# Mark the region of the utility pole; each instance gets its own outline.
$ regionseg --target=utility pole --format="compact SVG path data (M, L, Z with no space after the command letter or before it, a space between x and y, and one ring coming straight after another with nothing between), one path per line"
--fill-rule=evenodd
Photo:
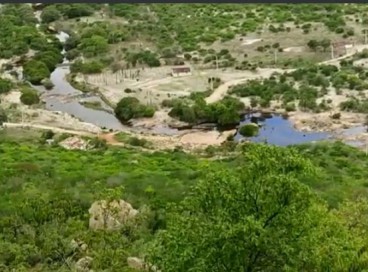
M365 29L363 30L364 34L364 44L367 44L367 29Z
M334 59L334 50L333 43L331 43L330 47L331 45L331 59Z
M277 49L274 49L274 62L276 65L277 61Z
M218 58L217 54L215 55L216 59L216 73L218 70Z

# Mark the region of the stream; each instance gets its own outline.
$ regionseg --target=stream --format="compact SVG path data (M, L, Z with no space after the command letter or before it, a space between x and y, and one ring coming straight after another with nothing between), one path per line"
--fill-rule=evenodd
M41 93L41 98L45 103L45 109L52 111L60 111L74 116L84 122L91 123L102 128L114 130L128 129L126 126L122 125L113 113L113 109L108 105L96 94L86 94L76 89L67 81L66 76L70 73L69 62L64 56L63 65L57 67L51 74L50 79L54 85L53 89L47 91L42 85L32 86ZM254 121L254 116L260 126L259 135L247 139L256 142L265 142L276 145L283 146L323 140L332 139L334 135L324 132L302 132L295 129L290 121L278 115L272 115L267 118L259 118L259 115L253 115L253 121L250 116L245 116L239 126ZM177 134L178 130L169 129L162 125L158 125L149 130L150 132L169 135ZM98 101L104 110L91 109L79 103L83 101ZM69 38L68 34L63 31L55 35L63 44ZM358 127L345 130L344 134L355 134L361 132L362 128ZM236 142L245 139L237 131L235 138ZM61 54L65 55L64 48Z
M106 104L99 96L95 95L86 94L74 88L66 79L66 77L70 72L68 64L68 60L64 57L63 66L56 67L56 68L51 74L50 79L54 85L53 90L47 90L41 85L33 87L40 91L42 100L45 101L45 106L47 110L64 112L74 116L84 122L91 123L104 128L115 130L119 130L124 127L113 113L113 109ZM105 110L92 109L84 106L79 103L81 101L98 101ZM65 32L61 32L55 36L63 43L68 39L69 35ZM63 49L62 54L66 53Z

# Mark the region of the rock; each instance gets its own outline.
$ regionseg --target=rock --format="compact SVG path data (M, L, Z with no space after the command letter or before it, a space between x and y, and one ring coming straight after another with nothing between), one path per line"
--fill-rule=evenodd
M128 257L127 259L127 263L129 267L134 269L136 270L151 271L160 272L160 270L158 270L156 266L148 264L145 263L142 259L135 257Z
M83 251L86 251L88 247L87 244L84 243L80 245L80 249Z
M90 268L93 260L93 258L87 256L78 260L75 265L75 268L77 272L91 272Z
M70 244L70 246L73 250L77 250L79 246L78 242L73 239L72 240Z
M127 259L127 263L129 267L135 269L140 270L144 270L146 269L146 265L143 260L136 257L128 257Z
M72 136L74 137L70 137L60 142L59 145L65 148L65 149L74 150L86 150L88 146L88 142L87 142L80 138L76 136Z
M121 227L138 214L138 211L133 208L129 203L122 200L117 201L117 200L112 201L109 203L105 200L101 200L93 203L89 211L90 214L89 227L94 230L101 229L113 230Z
M87 244L82 241L77 239L78 240L72 239L71 243L70 244L71 248L75 251L76 250L86 251L88 247Z

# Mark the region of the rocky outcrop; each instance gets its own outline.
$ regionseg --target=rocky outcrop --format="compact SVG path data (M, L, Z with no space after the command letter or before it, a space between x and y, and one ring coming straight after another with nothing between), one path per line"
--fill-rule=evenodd
M92 270L90 269L92 265L93 258L87 256L78 260L75 265L75 271L78 272L92 272Z
M89 227L94 230L102 229L111 230L118 229L121 227L138 214L138 211L133 208L129 203L122 200L115 200L109 202L105 200L101 200L93 203L89 210L90 218L89 223Z

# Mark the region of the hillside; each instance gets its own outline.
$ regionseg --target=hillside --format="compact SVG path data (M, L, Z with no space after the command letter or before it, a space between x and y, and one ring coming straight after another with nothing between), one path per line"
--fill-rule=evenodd
M1 4L0 9L0 272L68 272L132 272L136 271L165 272L271 272L368 271L368 241L366 235L368 224L368 148L368 61L368 4L356 4L45 4Z

